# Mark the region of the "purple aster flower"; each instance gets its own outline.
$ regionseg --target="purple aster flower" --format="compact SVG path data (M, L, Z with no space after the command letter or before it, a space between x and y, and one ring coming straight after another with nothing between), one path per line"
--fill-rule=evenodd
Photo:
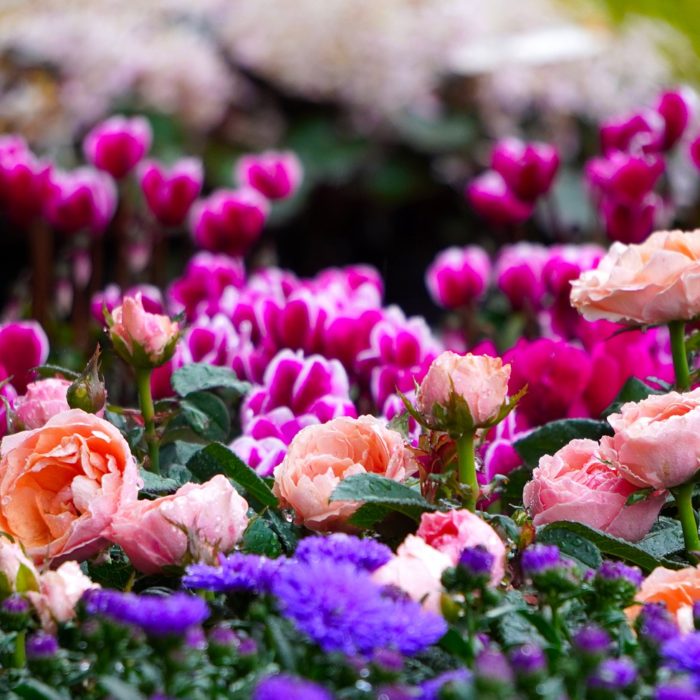
M392 553L389 547L371 539L364 539L341 533L337 533L327 536L316 536L303 539L299 544L294 555L295 559L304 562L309 562L319 559L330 559L336 562L348 562L360 569L371 572L377 569L391 559Z
M554 545L549 545L535 544L524 550L521 560L521 565L524 575L531 577L537 575L558 567L561 563L560 553L558 547Z
M256 641L253 639L248 637L239 640L238 653L240 657L246 657L255 655L258 651L258 647Z
M694 632L681 637L678 636L664 643L662 650L662 656L667 666L673 670L685 673L692 675L696 682L700 682L700 633Z
M262 680L255 689L252 696L252 700L278 700L282 698L286 700L333 700L332 694L321 686L307 680L284 674L270 676Z
M230 647L237 646L239 642L239 639L236 633L228 627L219 626L213 628L209 633L209 642L214 645L222 647Z
M475 673L478 678L505 683L512 682L513 676L512 670L506 657L497 648L491 647L481 651L476 660L475 667Z
M611 642L610 638L607 632L598 626L592 625L588 625L579 630L573 637L573 643L577 650L586 655L595 656L602 655L609 649Z
M654 700L700 700L700 692L687 685L683 685L667 683L657 686L654 696Z
M676 638L680 633L676 621L670 614L663 603L647 603L642 608L636 622L636 626L641 640L648 645L659 647L669 640Z
M192 649L196 649L201 650L206 649L207 643L204 633L201 627L195 626L188 629L185 634L185 644Z
M26 657L31 660L47 659L56 655L59 648L56 638L53 635L40 631L28 637L26 644Z
M393 650L385 649L379 649L374 655L372 660L374 664L388 671L397 672L401 671L404 665L404 660L401 654Z
M261 594L269 591L272 579L279 567L283 565L283 560L272 560L262 556L239 553L235 553L227 557L220 557L220 566L197 564L187 566L186 573L182 580L183 586L193 589L197 589L228 593L239 592L246 592Z
M608 659L603 661L589 680L589 685L594 688L611 691L622 691L628 688L636 682L637 678L637 671L633 663L629 659L622 658L618 659Z
M30 606L27 600L22 596L18 594L13 594L4 600L0 607L3 612L8 614L17 616L26 614L29 612Z
M209 608L201 598L184 593L175 593L169 596L139 595L104 589L93 589L85 593L86 609L89 614L100 615L121 623L134 625L154 636L160 636L184 634L190 627L201 624L209 615Z
M440 639L446 631L446 624L440 616L423 610L419 604L409 600L396 600L383 594L382 589L373 582L369 575L346 562L337 563L327 559L305 563L297 562L281 568L272 585L272 592L278 599L281 612L326 652L342 652L348 655L371 655L379 649L395 649L406 655L415 654Z
M626 565L622 562L610 561L605 561L598 570L597 575L599 578L611 581L623 579L631 584L636 588L640 587L643 581L643 574L639 568Z
M471 674L466 668L461 668L444 672L435 678L422 683L420 687L420 695L418 696L420 700L439 700L442 689L448 684L465 684L470 682L471 678Z
M461 553L458 564L469 576L480 581L487 582L490 578L492 569L495 559L493 555L483 545L476 545L478 546L465 548Z
M509 655L510 664L512 668L518 676L530 676L541 672L547 668L547 659L541 648L533 644L527 643L511 651Z

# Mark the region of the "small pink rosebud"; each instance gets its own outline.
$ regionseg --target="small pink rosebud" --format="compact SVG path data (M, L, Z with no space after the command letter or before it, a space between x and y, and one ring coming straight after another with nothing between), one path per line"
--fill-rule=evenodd
M468 246L463 248L451 247L441 252L427 269L425 279L428 290L433 301L440 306L447 309L454 309L468 306L478 299L482 297L486 290L491 272L491 264L488 256L483 249L477 246Z
M72 234L86 229L94 235L103 233L116 211L117 195L115 184L108 175L88 167L82 167L70 172L55 171L51 174L46 201L45 214L50 224L65 233Z
M191 230L196 244L202 248L211 252L222 253L235 257L244 255L261 234L269 211L269 201L251 187L235 190L218 190L207 198L199 201L192 207L190 219Z
M168 316L150 313L144 309L141 292L132 297L125 297L121 306L116 307L108 320L108 330L116 351L127 363L139 368L152 368L164 364L173 355L180 332L178 323L171 320Z
M165 226L180 226L186 219L192 205L202 190L204 174L201 161L195 158L185 158L178 161L169 169L157 161L146 161L142 163L139 169L140 186L147 204L150 210L158 222Z
M50 418L59 413L70 409L66 396L68 388L72 385L70 381L58 378L48 378L28 384L26 392L14 401L14 410L24 430L30 430L42 427Z
M268 151L260 154L242 156L236 165L235 172L235 178L239 185L252 188L256 190L269 200L278 200L288 198L298 190L303 177L303 169L299 158L291 151L280 152Z
M600 137L603 154L608 155L616 151L643 152L651 153L660 151L663 144L665 127L663 117L655 110L648 109L633 114L611 119L602 123L600 129Z
M503 247L496 262L494 271L498 287L509 300L514 309L522 309L528 306L533 309L539 308L545 291L542 276L542 272L548 257L548 251L544 246L525 242Z
M550 144L538 142L527 143L514 138L508 138L499 142L493 150L491 164L492 168L502 176L508 188L521 200L525 202L533 202L539 197L547 194L550 190L559 167L560 161L557 149Z
M468 200L476 212L485 219L495 224L513 224L522 223L530 217L534 210L532 203L521 201L508 187L504 178L498 173L494 171L487 171L470 182L467 186L465 193Z
M34 321L17 321L0 325L0 366L7 376L12 376L12 384L18 392L23 393L32 378L32 369L46 362L49 352L49 341L42 327Z
M143 117L128 118L121 116L113 116L94 127L86 136L83 143L83 148L86 159L98 169L105 171L118 180L130 173L146 154L150 148L152 139L152 131L149 122Z
M611 197L604 198L601 203L601 211L605 225L606 233L611 240L628 244L633 243L642 243L656 227L655 223L657 215L662 210L662 201L659 196L652 192L647 194L638 201L633 203L627 203Z
M627 204L632 204L636 203L653 189L656 183L665 170L665 164L661 157L654 155L631 155L617 151L605 158L594 158L586 164L586 176L593 189Z
M663 150L670 150L680 139L683 135L691 117L691 107L689 95L682 89L663 93L660 97L656 107L657 112L660 114L664 121Z

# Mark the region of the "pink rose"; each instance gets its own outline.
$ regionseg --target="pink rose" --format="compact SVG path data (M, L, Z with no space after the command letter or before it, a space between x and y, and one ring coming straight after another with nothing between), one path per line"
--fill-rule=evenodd
M700 468L700 389L685 393L672 392L662 395L653 395L637 403L625 403L619 412L609 416L608 421L615 431L612 437L606 436L601 441L600 457L615 464L626 479L636 485L658 489L668 489L681 485L693 478Z
M203 485L188 483L171 495L151 501L141 500L130 503L116 514L112 522L110 538L124 549L135 568L147 574L155 573L167 566L181 566L193 561L215 562L218 552L229 552L241 538L248 524L248 505L223 475L217 475Z
M75 608L82 596L87 590L100 587L81 571L79 564L74 561L67 561L53 571L46 572L40 577L39 592L29 591L27 595L37 611L44 629L55 630L55 622L64 622L75 617Z
M372 577L375 582L381 585L393 585L403 590L414 600L422 603L425 608L436 613L440 612L440 600L443 589L441 582L442 573L454 564L449 556L428 544L420 536L408 535L402 544L398 547L396 555L388 562L373 573Z
M481 545L487 549L494 557L491 580L492 585L498 585L503 578L505 572L506 550L504 543L492 527L478 516L465 509L444 512L424 513L421 517L420 525L416 535L424 540L427 544L445 554L449 557L452 565L456 565L463 550Z
M615 243L596 268L585 272L576 280L572 282L571 303L588 321L605 320L638 324L659 324L677 320L688 320L700 314L700 229L691 232L673 231L654 232L644 243L627 245Z
M627 506L627 499L639 489L625 479L616 468L601 461L598 442L586 439L578 439L572 441L553 455L544 455L533 473L533 479L524 487L523 502L533 518L534 525L539 526L558 521L569 521L578 522L631 541L637 541L647 534L656 520L666 498L665 492L657 493L640 502Z
M108 421L75 408L56 415L41 428L22 432L5 437L0 444L0 529L16 538L26 549L28 555L37 562L59 558L85 559L97 552L106 544L105 536L115 512L136 498L141 484L136 463L122 434Z
M0 580L0 592L4 589L6 584L10 592L17 592L17 577L21 567L25 567L28 572L34 577L35 582L38 582L39 575L32 561L17 542L13 542L5 536L0 536L0 577L4 577L4 580Z
M163 364L172 356L179 334L179 325L167 316L148 312L144 309L141 292L133 296L125 297L122 304L113 310L109 324L110 336L118 353L129 363L142 367L153 367Z
M453 392L464 399L468 405L475 426L483 426L496 417L507 398L508 383L511 371L510 364L504 366L500 358L483 355L475 355L469 354L462 356L450 351L445 351L433 361L418 390L417 397L418 409L426 416L432 416L436 404L447 405Z
M67 401L66 394L71 382L67 380L58 378L49 378L28 384L25 394L17 398L14 404L14 409L24 429L34 429L42 427L50 418L57 414L70 409Z
M284 460L275 470L274 492L284 504L292 507L296 514L296 520L311 529L324 531L342 529L346 521L359 506L356 502L329 500L334 489L344 479L355 474L373 473L401 482L417 468L400 434L385 427L382 421L372 416L363 416L359 418L339 417L324 424L307 426L294 437Z

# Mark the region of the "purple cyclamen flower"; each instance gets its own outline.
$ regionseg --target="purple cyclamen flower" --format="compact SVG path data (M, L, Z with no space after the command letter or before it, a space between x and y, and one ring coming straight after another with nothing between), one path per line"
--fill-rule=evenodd
M198 597L183 593L175 593L169 596L139 595L104 589L92 589L85 594L86 609L89 614L103 616L120 623L134 625L154 636L181 635L185 633L190 627L201 624L209 616L210 612L206 602Z
M418 696L420 700L439 700L442 688L448 684L465 684L470 682L471 678L471 674L466 668L461 668L445 672L433 679L423 682L420 687L420 695Z
M286 700L333 700L332 694L320 685L304 679L285 674L281 674L274 676L270 676L262 680L255 689L252 696L252 700L278 700L282 697Z
M245 592L260 594L268 592L273 578L283 564L285 560L272 560L262 556L239 553L235 553L227 557L221 556L219 566L213 566L202 564L194 564L187 567L185 575L182 580L183 586L193 589L207 590L224 593Z
M547 666L547 659L541 648L533 644L525 644L509 652L509 658L512 668L518 676L529 676L543 671Z
M611 691L623 691L636 682L638 674L635 665L628 659L621 658L619 659L608 659L603 661L589 680L590 687Z
M609 635L605 630L595 625L587 625L578 631L573 638L573 643L577 650L586 655L597 656L603 654L610 648L611 642Z
M646 643L657 647L672 639L678 637L679 631L676 621L668 611L663 603L648 603L643 606L636 623L640 639Z
M363 539L342 533L337 533L326 536L316 536L304 538L299 544L294 555L296 560L308 563L324 559L333 561L337 563L346 562L362 570L371 572L377 569L391 559L392 553L389 547L371 539Z
M625 580L636 587L640 587L643 581L644 577L640 569L636 567L629 566L621 562L609 561L603 562L597 572L597 576L608 581L621 580Z
M689 634L669 640L663 646L661 652L667 666L675 671L691 674L697 683L700 683L700 633L694 632Z
M524 550L521 559L521 566L524 574L529 577L535 576L558 567L562 564L558 547L554 545L548 545L536 544L530 546Z
M55 656L59 648L57 640L53 635L40 631L28 637L26 644L26 654L28 659L33 660L49 658Z
M463 550L458 561L458 565L465 570L470 575L477 578L484 578L485 581L489 580L495 559L493 555L482 545L478 545L474 547L468 547Z

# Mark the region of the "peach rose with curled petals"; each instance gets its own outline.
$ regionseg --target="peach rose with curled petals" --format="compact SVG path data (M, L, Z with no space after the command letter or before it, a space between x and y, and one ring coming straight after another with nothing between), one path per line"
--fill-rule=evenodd
M382 421L372 416L363 416L356 419L345 417L336 418L324 424L307 426L295 436L282 463L275 470L273 491L283 504L293 507L298 522L313 530L326 531L347 528L346 521L359 507L358 502L330 501L330 497L337 485L344 479L355 474L373 473L401 482L418 468L399 433L385 427Z
M609 416L608 421L614 430L614 435L601 438L600 458L614 463L626 480L639 486L660 489L669 489L683 484L693 478L700 468L700 389L684 393L671 392L663 395L653 395L637 403L625 403L618 412Z
M70 409L67 399L67 391L71 384L68 380L57 378L49 378L27 384L26 393L15 400L13 408L24 429L35 429L41 427L51 418L59 413Z
M506 400L511 369L509 364L503 365L501 358L487 356L467 354L463 356L450 351L445 351L434 360L417 391L417 408L428 420L435 415L434 406L438 405L447 406L453 393L464 399L468 406L474 426L483 426L496 418Z
M186 484L171 495L151 501L143 500L136 501L121 509L113 519L109 537L124 549L135 568L147 574L155 573L167 566L184 565L193 561L215 562L217 552L229 552L241 538L248 524L248 505L223 475L217 475L204 484Z
M136 500L141 483L136 463L123 436L114 426L105 420L75 408L56 415L41 428L22 432L5 437L0 444L0 528L18 540L35 562L60 559L85 559L100 550L106 543L105 537L114 514L128 503Z
M575 439L552 455L546 455L541 458L531 481L526 484L523 493L523 502L533 519L533 525L538 526L558 521L569 521L578 522L630 541L637 541L646 535L653 525L666 499L666 491L656 493L640 502L627 506L627 498L640 489L624 478L615 467L601 461L598 442L587 439Z
M588 321L605 320L638 324L659 324L677 320L689 320L700 313L700 229L691 232L663 231L653 233L644 243L627 245L615 242L596 268L585 272L572 283L571 303Z
M487 549L494 557L491 580L492 585L498 585L504 576L505 571L506 549L504 543L492 527L478 516L465 509L444 512L424 513L421 517L420 525L416 535L424 540L427 544L445 554L449 557L453 566L457 564L463 550L481 545Z

